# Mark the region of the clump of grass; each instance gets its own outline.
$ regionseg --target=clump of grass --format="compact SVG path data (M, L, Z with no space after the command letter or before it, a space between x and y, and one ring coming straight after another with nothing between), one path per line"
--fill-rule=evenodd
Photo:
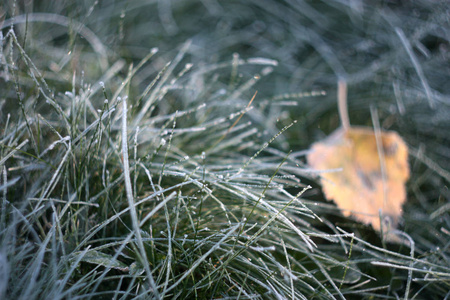
M370 230L342 217L334 206L315 199L311 187L316 173L303 164L304 151L288 151L295 142L291 137L301 127L284 109L305 96L326 97L322 89L284 95L268 94L265 85L276 80L280 67L277 61L244 54L202 63L195 50L199 36L186 42L169 45L163 40L160 48L128 48L130 57L117 55L86 25L90 15L111 12L105 27L118 24L118 44L130 38L134 24L125 24L141 3L137 1L121 8L119 20L113 19L119 8L103 4L99 7L74 7L73 14L88 15L80 23L60 12L47 15L37 14L6 20L0 37L1 81L0 191L1 195L0 244L0 299L98 299L159 298L290 299L374 297L393 298L448 297L450 270L446 257L449 251L447 239L448 204L436 203L431 214L423 213L412 204L405 216L405 230L397 232L400 244L387 244ZM426 170L411 183L411 190L422 199L437 192L422 186L438 187L448 173L418 150L413 171ZM176 21L183 3L175 2L172 8L160 7L163 29L178 39ZM195 11L200 5L193 1L185 5ZM224 49L225 42L216 44L218 53ZM50 30L43 24L44 20L56 27ZM209 7L211 13L219 7Z

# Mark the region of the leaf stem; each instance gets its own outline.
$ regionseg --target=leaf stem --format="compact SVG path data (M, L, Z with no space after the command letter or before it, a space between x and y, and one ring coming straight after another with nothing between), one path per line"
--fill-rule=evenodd
M347 100L347 85L345 80L341 79L339 79L338 84L338 107L341 124L344 130L347 131L349 130L351 125L350 124L348 113Z

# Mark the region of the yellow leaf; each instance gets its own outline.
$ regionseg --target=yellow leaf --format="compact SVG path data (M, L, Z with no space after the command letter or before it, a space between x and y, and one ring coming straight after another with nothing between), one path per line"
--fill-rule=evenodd
M374 132L371 128L359 127L347 127L338 129L323 141L313 144L311 151L307 158L308 162L314 169L323 170L342 168L342 172L325 172L322 176L321 182L325 196L336 203L346 216L352 215L358 220L367 224L371 224L374 229L380 231L380 212L383 217L389 217L394 226L402 212L402 206L406 198L405 184L409 177L408 156L408 150L406 144L396 132L390 131L380 131L380 138L382 147L377 147L377 140ZM377 148L382 149L381 156Z

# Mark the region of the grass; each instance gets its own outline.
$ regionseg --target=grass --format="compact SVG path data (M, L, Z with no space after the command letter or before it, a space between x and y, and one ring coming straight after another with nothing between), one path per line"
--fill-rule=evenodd
M404 3L387 1L360 2L250 1L245 5L234 1L126 1L108 2L30 1L24 4L10 0L0 10L0 172L0 299L362 299L447 299L450 295L449 159L448 8L445 1ZM409 144L412 176L408 184L408 200L393 244L368 227L342 215L337 207L323 199L317 180L318 172L307 167L304 157L311 144L338 127L335 84L343 76L349 84L349 109L352 124L370 125L370 107L377 107L381 127L398 131Z

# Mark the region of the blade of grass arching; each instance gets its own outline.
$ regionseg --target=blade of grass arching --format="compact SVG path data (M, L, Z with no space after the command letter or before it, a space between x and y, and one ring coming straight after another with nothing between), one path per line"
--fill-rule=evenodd
M24 137L27 132L26 124L22 122L19 122L19 124L16 124L9 134L5 134L0 141L0 142L3 146L4 147L13 147L11 146L17 144L18 141Z
M258 271L262 276L267 283L272 289L277 291L282 294L282 299L288 299L288 295L290 294L292 298L297 299L295 290L293 289L293 285L289 285L294 279L297 280L297 276L293 274L291 270L278 261L278 259L273 256L271 252L275 252L279 255L284 255L280 252L276 252L276 247L272 245L273 249L266 253L263 249L258 249L258 247L249 248L255 251L247 253L253 256L251 261L255 261L258 265L259 270ZM281 240L280 238L281 243L275 245L279 247L283 247L283 238L280 234ZM282 280L280 275L284 278ZM286 278L289 276L290 280ZM300 296L301 299L305 298ZM277 268L279 272L276 271Z
M137 242L140 253L141 259L143 259L142 265L143 265L146 271L147 276L150 285L153 290L154 295L156 299L160 299L160 297L157 286L154 280L148 261L140 230L140 223L138 219L135 205L134 201L129 168L128 155L128 146L127 139L128 141L127 126L127 103L126 98L123 99L122 114L122 146L123 166L123 170L127 200L130 211L134 233L136 237Z
M212 120L206 121L202 123L203 128L208 129L212 127L215 128L213 129L218 128L222 129L225 126L229 126L225 124L224 125L223 127L218 126L224 123L228 123L228 122L252 109L251 105L250 107L246 107L236 112L231 113L226 116L219 116L215 118ZM202 105L198 106L198 108L212 108L214 107L212 104L208 106ZM216 132L212 132L213 136L217 135L217 133Z
M231 70L230 79L228 85L228 91L232 91L236 89L235 88L237 82L238 68L240 59L239 58L239 54L237 53L233 53L233 56L231 64Z
M227 62L222 62L203 66L194 72L193 72L191 77L196 78L207 73L212 73L221 69L225 68L232 67L233 63L233 61L225 61ZM278 61L271 59L269 59L257 57L258 58L248 58L247 60L241 59L238 60L237 63L238 66L251 65L259 65L275 67L278 66Z
M150 91L158 81L161 77L166 71L168 67L169 67L171 63L169 62L160 70L152 81L148 84L144 90L140 95L135 106L138 107L141 103L144 97L147 96ZM158 49L156 48L152 48L151 51L152 54L156 54L158 51Z
M304 201L297 201L298 204L303 208L303 212L304 214L308 213L309 216L315 218L321 222L326 222L326 220L324 220L308 207L302 202ZM287 196L290 197L292 197L293 196L286 192L288 191L284 190L280 191ZM332 228L331 228L332 230L334 229Z
M180 194L179 198L181 201L186 211L188 220L193 232L195 232L195 223L194 218L190 209L189 210L190 204L190 199L188 203L187 204L181 195Z
M411 155L424 164L430 169L432 170L444 179L449 183L450 183L450 172L449 172L443 168L437 163L428 157L423 154L419 149L417 149L410 147L409 152Z
M204 188L204 190L207 194L207 196L214 200L219 206L224 213L228 223L231 227L232 222L230 218L230 215L234 220L234 222L238 222L238 219L232 211L226 208L225 204L216 196L214 195L213 190L207 187L206 187L201 183L195 180L194 184L199 188ZM232 191L232 189L230 189L226 186L220 184L219 185L217 181L215 182L210 182L210 184L214 185L219 188L225 191ZM241 196L243 195L238 195Z
M35 207L39 207L42 202L44 198L50 198L49 196L58 183L57 177L58 179L61 174L61 171L66 162L67 159L72 150L71 145L69 143L69 147L54 173L50 181L47 185L45 189L41 194L37 203Z
M133 276L128 284L128 288L125 290L123 290L122 285L122 277L121 279L117 286L114 296L114 297L111 299L116 300L119 295L122 294L122 297L118 300L135 299L129 294L131 294L133 289L136 288L135 283L138 277L137 276Z
M326 288L324 284L317 279L317 277L300 262L296 260L292 257L292 263L296 265L298 267L306 274L307 278L312 280L319 287L323 290L327 292L328 298L335 299L336 299ZM311 297L309 298L314 298L315 295L319 294L319 289L314 287L308 283L304 282L304 286L308 287L309 291L313 293Z
M226 132L227 136L230 133L235 133L243 130L248 128L248 127L252 126L252 124L249 120L248 122L236 126L230 130L222 130L216 132L212 132L208 138L208 140L205 140L205 143L216 139L216 137L217 137L221 138ZM219 147L217 146L209 151L208 154L220 152L220 150L221 150L230 146L229 141L225 143L222 140L222 142ZM258 131L258 129L253 127L253 128L244 132L239 136L237 136L237 140L235 141L239 141L238 145L237 143L232 146L241 145L240 140L241 140L246 136L242 135L249 131L254 130ZM251 109L252 107L248 108L250 109L244 109L237 113L241 114L239 113L245 113ZM219 126L209 123L210 127L214 126L215 127L219 127ZM208 126L203 126L204 130L209 130ZM231 116L228 120L232 120ZM227 144L226 146L223 146L223 144Z
M44 122L51 131L53 133L59 138L59 142L64 143L64 144L68 150L69 147L66 141L70 140L70 136L67 136L63 137L53 125L46 119L40 114L37 114L38 123L41 124L40 120L41 121ZM47 151L44 151L39 154L39 157L42 157L45 153ZM40 126L41 128L44 126Z
M192 43L189 39L181 48L181 49L168 68L161 78L159 82L154 89L148 100L145 103L145 104L134 120L133 126L137 126L148 112L149 108L153 105L156 100L159 93L160 93L163 86L167 81L169 77L173 72L175 68L178 64L183 58Z
M176 113L178 118L185 116L191 115L197 112L198 114L200 110L204 110L209 107L204 103L191 108L189 108L185 110L176 110L176 111L172 113L168 113L161 115L157 115L153 116L147 121L145 123L146 126L151 125L153 125L155 128L158 123L169 120L173 120L173 119ZM202 127L200 128L205 128L206 123L202 123ZM162 128L158 128L159 130ZM153 130L156 131L156 129Z
M172 238L172 230L169 222L170 218L168 211L167 205L165 205L164 208L167 230L167 256L164 263L165 263L166 267L165 273L166 276L163 285L163 290L161 293L161 298L164 298L170 278L170 275L172 271L172 260L173 256L172 243L173 236ZM160 276L164 273L162 269Z
M120 92L126 95L127 95L131 94L129 92L130 84L134 74L135 74L135 69L133 68L133 64L130 64L128 68L127 75L125 79L122 83L121 85ZM112 119L111 123L115 124L121 117L120 111L122 106L118 106L118 109L119 113L115 115L116 116ZM113 104L119 104L122 99L119 95L118 91L116 91L116 92L112 100L113 101L117 101ZM105 91L104 83L100 81L99 85L100 84L104 92L106 99L107 99ZM129 96L125 96L122 98L126 98ZM135 125L133 128L134 129Z
M339 116L342 128L347 132L350 128L350 122L348 113L347 100L347 84L345 80L343 79L339 79L338 84L338 108Z
M354 239L358 242L353 245L353 247L360 250L370 254L375 258L370 262L375 265L380 265L387 266L393 263L406 263L410 261L412 257L400 253L388 250L374 245L354 235ZM435 274L438 276L443 276L450 277L450 267L440 264L438 264L427 260L415 258L412 260L415 265L422 265L425 269L413 269L415 272ZM341 232L349 235L351 234L338 227L336 228ZM410 267L399 265L398 266L403 269L407 269ZM377 261L374 259L382 259L386 260L385 262ZM376 251L374 252L370 253L368 247ZM437 269L442 271L433 271ZM428 271L425 267L429 267ZM368 248L366 248L363 246L367 246Z
M3 30L3 21L0 21L1 22L0 27L0 64L4 66L4 77L5 81L9 81L9 74L8 70L9 70L5 55L4 56L3 46L4 48L3 44L4 38L2 28ZM6 133L6 130L3 132ZM4 127L7 128L7 127L8 126Z
M10 152L7 154L1 159L0 160L0 166L3 166L4 162L14 155L15 152L20 150L23 146L27 144L29 140L27 139L20 144L16 147L12 148L11 152Z
M142 102L144 98L150 91L155 85L162 76L166 72L168 68L171 64L171 62L168 62L157 74L153 80L151 82L145 89L141 94L137 101L136 105L134 105L132 113L134 115L136 110L138 109ZM156 120L157 119L161 118L161 116L155 116ZM150 112L154 110L153 106L150 110ZM162 116L166 118L167 115ZM149 98L153 96L151 95L150 94ZM149 100L147 98L146 102Z
M289 257L287 251L285 243L283 239L281 237L280 241L283 249L284 257L286 261L288 271L292 274L292 271ZM294 300L294 295L295 293L293 281L293 276L289 276L289 282L291 290L290 289L291 294L291 298ZM301 297L305 300L307 300L303 298L305 297Z
M68 286L68 282L79 267L82 260L90 250L90 244L83 251L77 252L73 252L70 257L65 257L66 261L65 263L69 262L70 268L65 273L64 279L61 279L60 289L61 291ZM86 282L85 281L88 277L94 273L96 273L95 268L94 270L90 270L90 272L86 274L67 289L61 292L61 299L63 299L72 293L86 286Z
M59 276L58 271L58 267L59 257L57 257L58 253L57 240L57 235L59 235L59 241L63 240L63 236L61 230L61 224L59 219L57 215L57 210L52 200L51 202L51 206L53 211L52 218L52 223L54 228L55 226L55 231L51 238L51 248L49 268L51 268L50 272L52 279L56 279Z
M290 151L284 158L277 168L267 184L265 188L259 197L256 201L250 212L245 219L244 225L241 228L237 236L234 240L233 251L234 249L234 254L228 257L226 261L223 264L223 268L219 278L222 278L225 270L225 267L233 260L246 250L246 249L260 234L262 232L279 216L284 209L288 206L305 191L310 188L309 186L299 193L298 196L293 198L284 208L273 215L270 220L263 225L245 244L246 247L242 249L236 251L235 248L237 244L239 238L242 234L247 224L249 219L253 214L256 207L261 201L267 189L274 177L278 172L281 167L286 160L290 153ZM303 237L304 234L300 235L312 252L312 247L308 241L308 237ZM214 295L219 285L220 281L219 280L213 289L212 295ZM212 272L212 274L216 272L217 269Z
M12 67L11 71L14 79L14 83L16 94L17 99L19 103L19 105L21 109L22 116L25 120L29 135L31 139L33 147L35 151L36 155L40 152L39 151L35 137L26 113L24 104L23 103L18 81L18 76ZM13 51L11 51L11 56L13 53ZM11 61L12 63L12 59L11 57Z
M175 127L176 127L176 120L177 116L176 113L173 120L173 124L171 132L169 137L169 141L166 149L163 162L159 176L158 181L158 186L161 186L162 177L164 176L164 170L166 165L168 153L171 148L171 144Z
M194 243L192 244L196 244L197 236L199 231L201 216L202 218L202 213L203 203L205 199L204 194L204 192L206 184L205 178L206 166L206 156L205 152L202 152L201 157L202 163L203 161L202 168L202 178L200 183L202 184L201 188L199 193L201 198L200 200L199 213L198 211L197 221L194 234Z
M121 60L118 60L106 71L98 81L98 82L91 87L88 95L84 95L82 99L83 99L84 103L84 113L86 117L86 109L87 107L96 120L99 118L98 113L94 106L90 100L90 97L96 94L99 90L104 88L104 82L108 82L122 70L125 65L125 61ZM113 100L117 100L121 97L116 97L115 94L112 100L111 98L111 103ZM117 102L114 102L113 105L117 105ZM86 128L86 123L83 127Z
M7 296L6 296L8 288L8 283L10 275L11 270L8 263L9 262L7 257L2 250L2 252L0 252L0 266L1 264L2 268L0 271L0 298L3 299L7 299Z
M109 100L106 97L106 92L104 88L104 84L105 83L101 82L97 85L103 87L103 91L105 98L103 108L101 112L101 116L98 115L97 110L94 109L89 99L90 95L83 97L81 102L83 103L84 113L84 130L80 133L73 139L72 144L75 145L79 143L95 126L96 129L94 135L97 133L99 128L102 129L102 123L104 120L108 120L106 126L109 130L100 130L99 136L101 140L101 134L105 135L106 140L109 144L109 149L119 158L121 157L116 145L111 136L111 123L116 121L111 121L111 115L116 109L122 100L119 96L117 102L110 106ZM87 113L86 108L89 107L91 112L94 116L95 120L87 127ZM95 138L90 139L91 143L95 142ZM97 143L97 149L100 149L100 143ZM131 78L127 77L128 81ZM86 156L82 159L85 160ZM79 110L81 114L82 110ZM120 116L120 113L117 114ZM81 144L84 146L84 143ZM120 105L119 108L120 111Z
M10 157L9 154L14 154L15 151L19 152L24 155L31 157L44 164L50 167L54 170L57 170L57 166L56 168L54 165L39 157L26 151L19 149L20 146L20 148L27 144L29 141L28 139L23 142L17 147L7 146L9 145L2 145L6 148L10 148L14 150L8 154L8 158ZM4 162L6 157L5 157L1 160L0 165L1 166Z
M58 25L65 27L74 26L72 27L77 27L77 33L81 35L92 47L95 52L99 54L100 61L103 71L106 70L108 53L108 49L103 44L100 38L99 38L87 27L73 18L70 18L52 13L28 13L30 14L15 16L13 18L5 20L1 26L1 29L3 29L13 25L28 22L45 22Z
M187 277L204 261L205 261L208 256L218 248L222 245L222 243L230 237L241 225L242 224L238 224L228 229L230 230L213 246L203 255L193 263L191 267L171 286L166 290L166 294L167 293L172 290L176 287Z
M278 214L279 210L278 210L265 201L260 197L252 194L246 189L235 185L237 191L230 189L226 189L231 193L238 197L239 197L245 200L245 196L252 198L255 201L260 201L261 205L266 208L271 212L276 215L287 225L306 243L308 249L312 250L312 246L315 246L314 242L298 228L286 217L282 214ZM240 193L236 192L240 190ZM222 187L225 189L227 187Z
M271 257L270 255L266 255L262 254L260 257L259 255L252 257L254 258L250 260L245 257L237 257L242 264L243 270L248 269L253 271L248 275L248 280L257 283L261 287L265 288L268 293L277 295L276 299L288 299L287 295L290 290L286 278L280 279L282 278L276 277L279 273L275 271L276 266L280 267L280 272L287 272L286 268L278 263L275 258ZM236 268L230 267L230 272L241 274L244 272ZM297 299L297 298L294 294L294 298ZM269 261L265 260L269 258Z
M359 275L358 276L367 278L369 280L374 281L378 280L376 278L365 273L358 269L354 265L350 266L351 252L347 257L344 263L345 255L342 261L329 255L327 251L321 251L319 247L315 252L315 257L320 258L320 260L327 263L337 267L342 267L344 270L344 275L341 280L344 281L346 275L348 270L350 270ZM313 234L309 233L309 236L314 237L319 237L325 240L331 241L332 243L338 243L337 236L348 238L352 238L349 245L353 252L354 240L355 234L346 235L348 234L338 234L340 235L332 234Z
M279 294L275 291L273 291L269 285L261 280L257 277L256 276L252 276L250 272L244 272L240 270L234 268L230 268L230 269L233 273L238 274L242 276L246 276L247 280L253 282L246 285L249 287L254 289L247 292L250 293L254 297L250 297L250 299L264 299L260 296L269 294L270 295L275 294L279 297L271 297L268 299L276 299L280 300L285 298L279 296ZM264 289L268 292L262 293L260 289Z
M414 262L415 243L414 240L406 233L398 230L394 230L393 233L399 236L402 236L408 240L410 248L410 253L411 259L409 265L407 281L404 298L405 300L410 299L409 295L411 288L412 275Z
M72 144L76 144L91 131L94 127L96 128L100 122L101 122L110 117L111 114L116 110L117 104L116 104L106 111L103 112L101 116L95 119L90 125L86 127L86 129L73 139Z
M45 94L40 84L37 80L38 78L45 87L47 91L48 92L52 92L51 91L48 86L42 75L37 68L25 51L19 42L14 30L10 29L5 37L5 39L9 37L10 37L10 46L11 50L13 49L13 45L15 45L18 49L24 61L30 72L29 74L32 78L41 92ZM13 51L11 51L11 65L13 66L15 65L13 61ZM37 78L34 73L35 71L37 75ZM13 69L15 68L11 68L11 70Z
M344 271L343 277L340 284L339 289L340 291L341 289L343 284L348 270L349 269L350 261L352 253L353 244L354 240L354 236L353 234L350 244L350 248L346 265ZM346 248L344 248L345 252L347 252Z
M137 187L138 171L136 167L136 166L140 161L140 157L139 160L137 156L138 138L140 128L141 127L137 126L135 132L134 141L134 145L133 149L134 149L133 161L135 162L135 166L133 169L134 176L133 181L133 193L134 191L133 198L136 199L137 199Z
M45 80L40 72L18 42L17 38L13 30L10 30L7 35L11 37L10 47L13 48L13 44L18 48L23 60L27 67L29 72L28 73L31 77L33 81L36 85L39 91L46 100L47 103L51 105L62 118L66 126L66 130L70 133L70 125L67 116L64 112L60 105L51 97L49 97L42 87L41 83L43 84L48 93L52 94L52 92L48 86ZM11 64L14 65L12 56L11 58ZM11 55L13 55L13 51L11 51Z
M310 253L305 253L311 260L318 267L320 271L325 277L327 281L331 286L333 289L342 300L345 300L345 298L341 291L340 291L338 287L327 271L325 267L315 258L315 256ZM336 299L333 295L331 291L329 290L324 286L323 287L327 295L328 295L333 298L331 299Z
M120 217L122 215L130 211L130 207L126 207L121 211L117 213L108 219L97 225L93 227L80 243L77 245L76 250L78 250L87 243L88 243L95 234L103 228ZM178 189L185 185L192 184L194 181L190 180L157 192L133 204L135 208L136 207L149 200L169 191ZM146 215L144 219L142 219L140 223L140 228L147 221L157 212L169 201L173 199L176 194L177 193L173 192L166 198L153 208L151 212Z
M39 246L39 249L36 254L33 258L33 260L27 269L25 276L21 278L22 284L19 283L19 286L27 287L26 288L21 295L21 299L33 299L37 297L36 292L38 292L35 287L37 283L41 269L45 265L44 260L44 256L47 250L47 245L50 241L52 237L55 233L55 226L52 226L49 231L45 238Z
M249 110L251 105L257 94L257 90L249 102L246 107L246 110L240 114L240 115L232 125L220 139L216 142L207 150L204 152L209 152L209 150L215 148L215 146L221 142L230 132L237 124L241 119L245 113Z
M239 292L236 298L236 299L240 299L241 294L244 293L245 295L246 296L250 298L250 294L249 296L244 289L245 284L246 285L248 277L250 271L248 270L241 285L240 284ZM238 287L237 285L234 286Z
M232 99L238 99L241 97L242 93L248 90L253 86L264 76L266 76L273 72L273 68L268 66L264 68L263 68L261 72L261 74L256 74L250 79L246 82L242 84L239 88L234 91L230 97Z
M276 175L283 164L284 164L288 157L291 152L291 150L283 159L281 163L278 166L274 173L270 178L264 189L260 195L258 200L256 201L251 210L249 214L245 217L245 221L244 225L239 233L237 238L236 239L236 243L239 238L239 235L242 234L242 233L246 226L250 218L253 215L254 211L261 201L262 198L264 197L267 190L273 180L274 176Z
M87 148L82 150L82 151L87 154L83 156L80 161L77 165L78 169L81 170L85 169L86 173L88 170L91 166L90 161L93 153L98 152L101 142L101 138L103 133L108 134L102 130L102 123L98 118L95 122L97 125L92 135L92 136L87 143ZM97 147L96 152L95 150L91 148L95 146L97 143ZM85 176L86 179L90 176ZM83 146L85 146L85 143L83 143ZM90 193L86 193L87 196Z
M281 290L277 289L269 279L273 276L274 272L268 267L266 263L262 260L262 265L263 265L260 271L261 275L266 275L264 279L265 285L267 286L266 288L270 293L274 295L276 299L282 300L286 299L286 296ZM261 282L263 282L262 279Z
M96 125L98 129L102 127L102 123L105 119L109 119L106 126L109 129L105 130L100 130L99 134L104 134L108 144L109 144L108 150L107 152L110 156L112 152L119 159L121 159L121 154L119 153L119 149L115 146L116 142L112 139L111 134L111 115L116 109L116 108L122 99L119 96L118 103L109 108L108 102L105 103L107 107L105 111L100 118L97 119L93 122L81 133L75 138L73 144L83 141L83 137L85 137ZM91 198L88 202L92 202L96 201L99 197L110 189L103 189L98 194ZM113 182L108 188L111 188L117 184L122 181L123 174L120 174ZM100 150L101 145L97 142L97 149ZM84 147L84 142L80 144ZM94 137L89 140L94 140ZM97 130L94 132L97 133Z
M435 101L431 89L425 76L422 68L417 58L416 57L409 41L405 35L402 29L396 26L395 31L403 45L413 65L425 91L425 93L427 97L430 108L435 109Z
M251 128L239 134L233 136L229 139L225 141L223 141L219 144L215 145L214 148L210 148L207 153L208 153L209 155L224 152L223 151L230 147L236 147L236 145L240 145L241 148L243 144L243 141L247 138L252 136L258 134L258 129L256 128ZM243 128L251 126L250 122L246 124L242 124ZM237 126L236 128L242 126Z
M3 144L6 139L9 127L9 123L11 119L11 115L12 114L8 113L6 119L5 125L4 126L2 140L1 138L0 143L2 143ZM0 52L0 62L1 64L1 59L2 55L1 50ZM0 42L2 37L0 31ZM1 43L0 45L0 49L1 49ZM17 127L14 129L17 130ZM11 132L10 134L12 134Z
M64 278L59 281L57 288L53 291L53 295L52 299L56 300L63 298L65 293L64 290L67 286L66 284L72 275L75 268L79 266L78 263L74 265L70 265L70 263L67 258L68 258L65 249L64 239L64 235L62 234L60 221L58 219L58 224L57 229L60 237L58 243L60 244L60 248L62 253L62 259L53 258L60 264L65 265L62 267L57 265L55 268L62 268L66 270ZM52 245L53 248L52 255L56 255L57 251L56 242L55 245ZM61 274L58 274L58 270L56 269L52 277L56 278ZM53 237L56 239L56 232ZM56 219L60 218L60 216L57 216ZM89 248L85 251L87 252Z
M1 189L3 195L2 200L1 208L0 227L0 233L5 229L6 229L6 215L7 197L7 190L8 186L7 171L6 166L2 166L2 164L0 164L1 174L1 178L0 183L1 181L2 185L0 185L0 191Z
M118 258L118 257L122 252L134 235L132 231L122 242L119 247L115 252L114 256L109 260L109 264L107 264L101 274L97 279L96 277L96 283L93 287L90 292L92 294L96 293L95 292L99 287L103 280L111 269L112 269L114 262L116 262ZM91 298L90 296L89 299Z
M374 261L370 263L375 266L379 266L391 268L407 270L412 272L413 271L417 273L424 273L428 275L432 275L437 277L441 279L442 280L450 280L450 272L446 273L447 272L441 272L432 270L428 270L424 269L414 268L407 266L391 263L380 261Z
M179 219L180 206L181 202L181 196L179 191L177 199L178 197L178 199L176 207L174 224L173 225L173 230L172 234L168 236L174 244L175 248L182 252L185 256L187 256L187 252L182 245L180 245L179 241L175 240L176 233ZM166 278L164 284L164 288L162 294L162 298L165 294L170 280L170 275L173 254L172 253L171 244L170 244L167 251L168 251L168 255L170 255L170 261L168 258L167 263L168 267L166 273ZM166 218L168 225L168 230L170 225L168 221L169 217L166 206L165 207Z
M230 180L240 175L256 157L258 157L261 152L266 148L279 136L285 131L298 122L295 119L293 122L288 125L287 125L284 127L274 136L259 149L238 171L237 173L229 177L227 180Z
M277 218L281 217L282 216L282 212L288 207L296 200L305 192L309 189L311 189L311 186L308 186L304 188L294 197L280 210L275 214L248 240L245 245L248 246ZM307 236L302 232L298 230L301 234L300 236L303 240L311 252L313 251L313 246L316 246L314 242ZM282 219L287 220L286 218L282 218Z
M21 210L17 208L10 202L6 204L8 204L11 209L10 215L11 214L13 215L12 220L9 221L8 226L1 231L0 234L5 234L5 236L11 235L14 236L16 235L16 231L17 225L27 229L28 233L33 239L36 244L41 244L41 239L36 231L34 227L36 227L30 221L30 219L34 218L37 211L42 210L43 206L31 212L26 215L23 214ZM15 239L15 237L10 237L11 241Z

